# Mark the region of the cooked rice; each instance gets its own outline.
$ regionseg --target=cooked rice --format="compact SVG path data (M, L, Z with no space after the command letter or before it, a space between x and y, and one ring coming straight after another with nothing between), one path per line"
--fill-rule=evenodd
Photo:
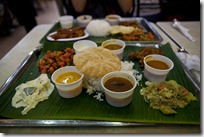
M110 30L111 26L110 25L107 21L103 20L93 20L87 25L86 30L89 34L91 36L101 37L106 36L110 34Z

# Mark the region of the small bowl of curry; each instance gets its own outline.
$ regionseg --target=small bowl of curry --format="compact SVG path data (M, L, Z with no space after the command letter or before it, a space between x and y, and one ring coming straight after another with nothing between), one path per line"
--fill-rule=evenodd
M115 107L122 107L126 106L131 103L134 90L136 88L137 82L134 76L131 75L127 73L119 71L114 71L116 72L111 72L102 77L101 82L102 87L105 93L105 97L107 102L111 105Z
M147 80L155 82L158 82L165 81L165 80L167 76L171 69L172 70L174 66L174 64L170 59L165 56L156 54L149 54L151 55L147 55L144 59L143 61L144 63L144 76Z
M124 49L126 45L125 42L119 39L111 39L104 41L101 45L102 47L110 50L117 55L120 60L122 60L123 56Z
M114 14L110 14L106 16L105 19L106 21L110 23L110 25L118 25L121 19L122 18L118 15Z
M60 96L64 98L73 98L79 95L82 91L82 83L84 75L84 74L79 71L75 66L68 66L60 68L55 71L54 72L51 77L52 81L54 82Z

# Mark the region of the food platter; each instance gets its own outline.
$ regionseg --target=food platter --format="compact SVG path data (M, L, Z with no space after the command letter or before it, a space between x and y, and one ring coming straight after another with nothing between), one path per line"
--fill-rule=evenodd
M28 124L32 127L43 127L72 126L96 126L111 127L120 126L124 127L137 126L167 126L165 127L174 126L187 125L200 126L200 97L199 95L200 91L188 76L187 76L183 67L173 51L170 44L160 45L152 43L145 44L140 42L138 47L136 42L132 44L127 44L125 49L123 61L130 61L128 58L128 54L134 51L140 50L143 46L152 45L157 48L161 48L167 56L173 60L175 64L175 67L168 77L167 79L174 79L180 84L184 86L198 98L198 101L192 103L185 108L177 110L178 114L171 116L167 116L156 110L151 109L139 93L140 89L143 87L146 80L143 78L139 86L135 89L132 103L126 107L122 108L115 108L111 106L105 101L100 102L91 96L87 94L85 88L80 96L72 99L64 99L59 96L55 88L49 99L40 103L36 108L32 110L26 115L22 115L21 112L22 108L17 109L11 106L11 102L16 86L27 81L34 79L40 75L40 72L36 63L39 59L43 57L48 50L62 50L68 47L73 48L73 41L64 42L62 41L53 42L46 39L46 36L58 28L58 24L55 24L51 30L45 35L41 41L42 45L33 50L29 54L16 70L3 85L0 90L0 102L1 106L0 111L0 127L26 127ZM141 74L144 70L140 68L137 61L134 61L134 69L138 70ZM105 39L93 38L87 37L87 39L92 39L98 44ZM47 77L51 78L50 73Z
M21 116L20 109L13 108L10 103L12 97L14 93L13 91L16 86L20 83L30 80L36 77L40 74L36 65L37 60L42 57L43 53L42 47L39 47L33 51L28 56L15 72L11 76L4 84L1 89L0 103L2 107L1 108L1 118L0 122L3 127L4 123L9 123L13 126L17 126L21 122L21 126L25 126L29 123L33 126L52 126L56 125L71 126L84 126L88 125L95 126L93 125L104 126L118 126L118 121L120 126L134 125L171 124L188 124L199 125L200 121L200 105L199 101L193 103L186 108L178 110L178 114L174 116L166 116L155 110L150 109L144 101L143 97L139 95L139 89L143 86L140 86L135 90L133 102L127 107L120 109L109 106L105 101L101 102L97 101L93 97L88 95L85 91L79 97L74 99L68 100L63 99L57 94L56 89L48 100L39 104L37 107L25 116ZM178 60L175 55L171 49L169 44L161 46L166 55L173 59L177 67L169 77L168 80L173 78L187 87L191 91L195 94L197 90L188 78L183 71L183 69L179 64ZM138 47L127 46L126 50L126 54L132 51L138 49ZM124 59L128 59L126 55ZM180 76L176 76L179 72ZM12 111L12 113L8 113L8 111ZM124 114L124 112L128 112L128 114ZM84 111L82 116L81 111ZM136 70L140 68L135 67ZM68 107L61 107L63 106L70 106ZM191 112L193 108L194 112ZM45 124L49 122L49 125ZM38 112L41 111L41 114ZM76 106L78 107L71 107Z
M80 37L70 38L66 38L56 39L56 40L51 37L51 35L55 34L58 32L53 32L48 35L47 38L49 41L74 41L83 39L88 37L89 35L85 30L84 34L85 33L84 35Z
M136 21L141 27L144 31L144 32L148 32L152 33L155 38L156 39L154 39L150 41L151 40L146 40L128 41L125 40L124 42L127 44L138 44L136 43L143 44L158 44L162 41L162 37L159 34L150 24L146 19L142 18L123 18L122 17L121 22L128 21ZM114 38L120 38L116 35L117 36L110 35L102 37L98 37L92 36L89 35L86 39L95 41L97 43L101 43L106 40ZM44 43L44 42L48 41L47 38L48 35L52 33L57 31L57 30L61 28L60 24L58 23L60 22L58 22L53 25L53 26L47 33L40 41L40 43ZM74 27L77 27L78 25L79 24L75 22L74 25ZM65 39L64 41L66 41ZM75 41L74 39L73 41Z

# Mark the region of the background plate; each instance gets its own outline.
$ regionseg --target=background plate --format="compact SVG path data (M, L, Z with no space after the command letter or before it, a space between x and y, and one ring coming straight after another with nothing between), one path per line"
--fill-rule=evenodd
M56 39L56 40L51 37L51 35L58 33L56 31L51 33L47 36L47 38L48 40L53 41L74 41L83 39L88 37L90 35L86 32L83 32L86 34L84 36L73 38L60 39Z

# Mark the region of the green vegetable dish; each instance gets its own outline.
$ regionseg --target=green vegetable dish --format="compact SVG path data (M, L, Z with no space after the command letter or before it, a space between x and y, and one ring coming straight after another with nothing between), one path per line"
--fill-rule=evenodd
M197 100L197 98L190 92L182 86L177 83L177 82L173 80L168 80L170 81L156 82L151 82L147 81L145 84L148 86L140 90L140 94L144 96L144 100L149 103L149 104L151 108L160 110L163 113L168 115L170 114L174 114L178 113L174 110L177 108L183 108L188 105L191 101Z

